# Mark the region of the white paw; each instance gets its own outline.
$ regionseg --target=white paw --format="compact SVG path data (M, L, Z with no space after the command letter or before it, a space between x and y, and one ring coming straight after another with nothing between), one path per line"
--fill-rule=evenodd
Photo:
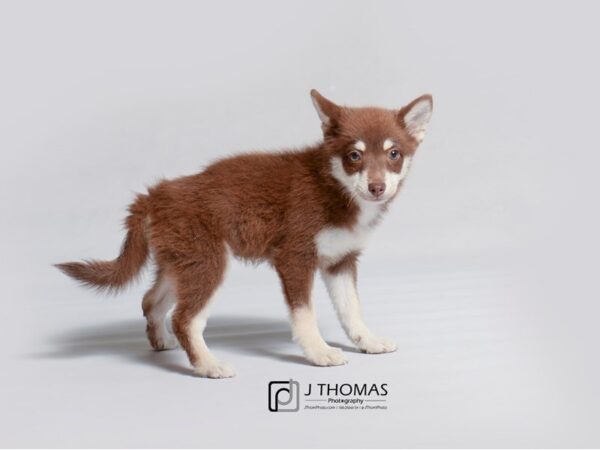
M156 350L160 351L163 350L169 350L174 349L178 347L178 342L175 336L167 333L166 335L162 336L158 336L156 342Z
M335 366L342 365L347 363L347 361L342 350L341 349L328 346L324 346L314 350L312 349L306 351L306 356L309 361L314 364L318 366Z
M218 361L212 361L211 363L201 364L194 368L194 372L198 375L202 377L213 378L230 378L235 376L235 371L231 366L226 363Z
M389 339L384 338L369 334L369 335L358 336L355 340L355 343L358 348L364 352L372 354L386 353L393 352L397 350L397 346L395 342Z

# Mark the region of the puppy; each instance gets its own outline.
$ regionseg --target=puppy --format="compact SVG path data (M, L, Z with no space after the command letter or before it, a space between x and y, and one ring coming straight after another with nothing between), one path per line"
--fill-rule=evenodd
M56 265L63 272L88 286L116 291L134 279L152 253L156 266L156 280L143 299L142 306L147 322L147 336L153 349L164 350L182 345L197 375L213 378L233 377L235 373L230 366L218 360L207 347L203 334L207 322L209 306L226 268L228 250L241 259L268 262L278 273L290 313L293 335L309 361L317 366L333 366L347 363L343 351L327 345L319 332L311 299L311 291L316 271L320 272L344 329L351 341L365 353L393 352L397 347L394 343L371 332L362 319L356 286L357 258L371 233L398 192L408 173L413 156L424 135L432 113L432 97L424 94L398 110L375 108L355 108L339 106L313 90L310 95L321 121L324 138L320 144L300 150L271 153L250 153L217 161L201 173L161 182L139 195L130 206L126 223L127 233L119 256L111 261L70 262ZM168 332L165 322L166 313L174 306L172 326L176 339Z

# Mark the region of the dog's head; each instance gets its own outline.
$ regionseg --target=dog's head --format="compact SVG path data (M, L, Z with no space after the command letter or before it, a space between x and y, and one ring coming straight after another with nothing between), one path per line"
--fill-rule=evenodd
M327 147L332 152L331 163L332 174L347 190L351 197L374 202L386 202L395 196L402 181L407 175L411 160L419 144L423 140L426 128L432 113L432 97L424 94L398 110L390 110L379 108L355 108L339 106L321 95L315 90L311 90L311 96L322 123L322 127Z

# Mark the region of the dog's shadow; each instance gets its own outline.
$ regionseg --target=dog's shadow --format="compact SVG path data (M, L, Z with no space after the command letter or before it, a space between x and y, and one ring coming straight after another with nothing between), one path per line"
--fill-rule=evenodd
M144 364L191 376L192 372L181 350L156 352L151 350L145 335L145 320L141 319L113 322L102 325L71 330L52 337L50 341L55 348L49 352L33 355L37 357L58 359L65 358L73 358L97 355L113 355ZM216 316L210 319L204 335L209 347L215 349L224 348L237 353L269 357L281 361L299 364L309 364L299 355L282 353L291 343L292 339L289 323L283 320L267 319L237 316Z

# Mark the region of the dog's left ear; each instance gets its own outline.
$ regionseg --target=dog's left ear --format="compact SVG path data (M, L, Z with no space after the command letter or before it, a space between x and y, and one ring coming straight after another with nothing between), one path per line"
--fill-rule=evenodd
M397 115L399 122L414 139L419 143L423 140L427 125L431 117L433 104L432 96L428 94L419 97L400 109Z

